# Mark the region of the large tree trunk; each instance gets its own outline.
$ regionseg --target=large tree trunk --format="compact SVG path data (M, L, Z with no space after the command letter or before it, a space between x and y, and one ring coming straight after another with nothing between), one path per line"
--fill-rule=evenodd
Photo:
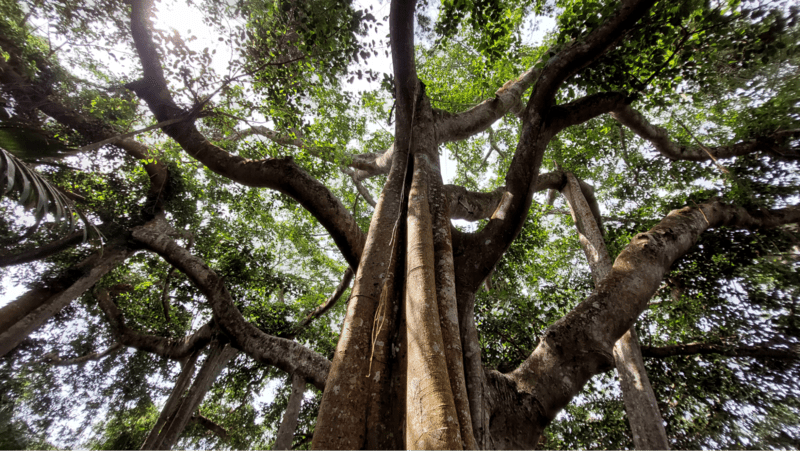
M382 268L383 283L375 284L377 305L372 308L372 317L367 319L367 336L364 345L345 347L340 343L323 398L314 446L326 448L386 448L437 449L476 448L464 367L456 294L449 219L439 168L430 103L422 94L414 104L413 139L410 143L413 159L404 172L391 175L373 221L373 227L386 199L402 198L405 208L401 210L402 222L389 223L389 244L372 265ZM351 393L347 404L332 404L330 400L337 397L338 379L352 385L361 379L366 392ZM362 373L349 374L348 379L334 372L337 360L348 358L364 367ZM327 423L329 414L352 422L355 417L366 418L357 428L343 429L340 423ZM356 318L351 313L359 292L355 288L344 330L348 330ZM351 404L354 397L366 398L364 406ZM373 240L369 237L365 254L372 251ZM366 269L360 266L355 287Z
M47 288L35 288L11 303L3 307L0 311L0 316L2 323L0 330L0 356L3 356L12 350L37 329L76 298L88 290L105 275L135 252L122 245L116 245L112 244L77 265L73 270L78 272L73 275L66 276Z
M656 399L645 370L637 336L633 327L615 343L613 350L614 360L619 376L626 411L632 432L634 443L637 449L670 449L660 411ZM578 180L572 174L567 173L567 184L563 190L579 233L579 240L589 262L592 274L596 285L611 272L612 263L603 239L598 217L600 213L594 214L581 190Z

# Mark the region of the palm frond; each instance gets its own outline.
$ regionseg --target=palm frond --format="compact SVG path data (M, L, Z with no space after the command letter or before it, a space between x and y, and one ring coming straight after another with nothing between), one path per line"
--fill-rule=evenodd
M88 239L90 234L95 237L102 236L100 232L86 216L86 215L74 206L73 202L64 195L59 188L54 185L43 176L3 147L0 147L0 192L5 196L12 197L15 193L19 193L18 202L25 208L34 211L35 223L25 232L24 236L28 236L38 228L47 213L52 213L55 222L68 221L69 227L67 233L71 233L75 230L78 220L84 223L84 242Z

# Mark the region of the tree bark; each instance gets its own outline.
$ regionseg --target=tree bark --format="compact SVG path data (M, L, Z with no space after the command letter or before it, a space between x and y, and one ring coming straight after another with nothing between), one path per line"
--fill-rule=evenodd
M160 432L168 420L172 417L179 405L185 390L194 375L196 362L201 350L196 350L182 365L181 371L171 393L161 411L157 420L140 449L145 450L153 449L161 437Z
M83 231L78 231L47 244L25 251L11 255L6 253L0 254L0 267L10 266L27 263L43 259L82 242L83 238Z
M276 440L273 446L274 450L287 450L292 449L292 445L294 434L296 430L302 402L305 391L305 379L296 375L292 375L292 389L287 408L285 412L277 434Z
M182 339L173 339L152 335L139 333L126 326L121 312L111 299L107 290L99 289L97 295L98 304L111 325L113 334L122 345L153 353L169 359L183 359L200 349L204 348L212 339L212 322L208 323L202 326L194 333Z
M688 251L704 231L712 227L725 226L754 229L775 227L800 221L800 207L796 206L775 210L750 212L743 208L724 204L716 198L704 204L673 211L650 231L636 235L615 261L611 271L596 287L590 296L545 331L537 347L521 366L498 381L500 385L508 382L513 388L501 387L506 393L510 390L516 391L522 401L531 395L534 407L524 413L534 433L538 434L582 388L591 376L607 370L612 364L613 346L633 325L661 284L663 278L674 261ZM493 416L501 412L492 411Z
M617 121L624 125L642 138L652 143L656 150L668 158L674 160L703 161L746 155L758 151L764 151L775 156L796 159L800 158L800 154L797 149L790 148L787 144L800 135L800 130L789 130L777 131L772 134L727 145L706 147L701 145L689 146L678 144L670 139L668 131L662 127L651 124L641 113L626 103L616 108L611 114Z
M209 348L209 354L185 397L181 401L175 412L167 422L155 443L152 449L162 449L167 450L172 449L194 413L199 406L211 386L228 363L239 351L220 341L214 341Z
M24 295L7 306L17 320L0 332L0 356L4 356L18 345L34 331L60 311L73 300L88 290L106 274L135 252L119 244L111 244L97 254L81 264L83 275L66 288L43 300L43 294L50 294L44 289L35 289L30 293ZM25 315L21 316L24 311Z
M669 444L659 408L645 369L635 329L631 328L614 345L613 354L621 385L623 398L636 449L669 449ZM574 175L567 172L567 185L564 190L579 236L579 240L588 260L596 287L611 272L612 263L598 225Z
M418 153L415 157L414 177L409 195L409 206L407 224L408 232L408 247L406 259L406 290L405 306L407 318L407 338L408 360L406 398L406 420L405 443L407 449L462 449L460 427L448 375L448 369L436 295L436 285L434 265L432 225L428 199L429 195L425 156Z
M324 357L300 344L290 340L269 335L247 322L235 306L221 278L206 265L204 261L176 243L169 235L175 231L162 219L158 219L134 231L133 238L148 248L159 254L168 262L183 272L204 295L211 306L216 324L230 339L234 345L259 362L274 366L289 373L298 373L320 389L324 389L331 362Z

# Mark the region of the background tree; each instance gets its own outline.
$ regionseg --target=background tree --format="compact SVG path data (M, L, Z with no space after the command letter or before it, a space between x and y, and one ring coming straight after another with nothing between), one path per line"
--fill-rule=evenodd
M384 7L322 1L308 2L205 2L193 4L218 38L196 47L196 37L154 25L169 5L145 2L2 2L0 75L3 129L20 130L73 152L56 161L40 143L5 149L37 166L23 175L3 152L3 280L29 289L2 307L2 409L8 446L90 446L95 448L246 447L286 446L290 421L297 414L294 448L425 448L650 447L636 431L639 409L622 403L630 388L616 383L613 349L617 340L634 327L662 421L647 419L643 426L663 426L670 447L798 447L798 219L797 6L779 2L465 2L426 4L396 0ZM59 226L65 215L40 206L46 192L62 192L97 230L93 241ZM529 24L548 15L556 24L542 42L531 42ZM615 262L599 272L593 251L603 247ZM376 57L392 57L392 70Z

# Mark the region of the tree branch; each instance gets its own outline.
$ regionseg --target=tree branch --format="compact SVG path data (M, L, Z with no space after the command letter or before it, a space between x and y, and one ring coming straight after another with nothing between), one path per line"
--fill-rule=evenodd
M335 290L327 300L307 315L293 330L290 337L286 338L293 338L297 335L312 322L323 315L335 305L341 297L344 292L349 286L354 276L354 271L349 267L345 270L340 283Z
M90 361L100 360L111 354L115 353L123 348L123 343L118 342L101 353L92 353L79 357L71 359L63 360L59 357L57 353L53 353L45 355L42 361L56 366L67 366L81 364Z
M209 419L205 417L197 412L196 411L190 419L191 422L198 424L202 426L216 435L222 440L226 442L230 439L227 431L223 427Z
M614 110L611 114L615 119L638 135L652 144L658 152L670 159L675 160L704 161L740 156L759 151L763 151L771 155L786 158L796 159L800 158L800 149L787 147L790 140L800 137L800 130L793 130L777 131L772 134L724 146L708 147L700 145L694 146L679 145L670 139L666 129L652 124L639 112L626 104Z
M511 196L505 216L495 217L479 232L457 240L458 249L454 248L456 259L457 281L467 289L477 289L478 285L494 267L520 232L528 214L544 153L551 139L558 130L548 119L553 106L553 100L558 89L565 80L600 57L647 13L656 0L628 0L623 2L614 14L582 41L571 44L548 60L535 83L524 114L522 133L505 180Z
M295 431L296 431L298 419L305 391L306 381L301 377L293 374L292 379L292 389L287 408L285 412L279 428L275 442L272 449L279 450L286 450L291 449Z
M206 297L213 311L215 322L230 339L234 345L259 362L274 366L286 372L300 374L319 389L324 389L330 363L327 359L313 351L293 341L268 335L246 321L234 304L221 278L200 259L176 243L168 234L173 230L162 220L156 220L134 232L133 238L158 254L189 277L192 282Z
M315 217L328 231L350 266L357 267L364 244L365 237L354 218L347 209L331 191L299 166L290 158L260 160L254 161L232 155L211 143L198 131L193 122L186 121L164 127L164 132L178 143L188 154L202 163L211 170L238 183L248 186L275 189L295 199ZM185 112L176 105L167 87L162 68L150 30L149 13L151 6L147 0L132 1L131 21L133 38L144 70L144 77L125 86L144 100L159 122L183 116Z
M596 287L592 294L565 316L547 329L533 353L522 365L509 375L520 390L532 394L541 406L535 424L548 424L563 407L579 392L590 377L605 370L609 363L614 344L634 323L660 285L664 276L674 261L690 249L705 230L714 227L725 226L750 229L769 228L800 221L800 207L796 206L768 211L750 212L743 208L725 204L716 198L697 207L688 207L672 212L650 231L636 235L631 242L617 258L610 273Z
M592 95L589 95L565 104L552 107L548 118L554 131L557 132L569 126L581 124L593 118L619 109L626 105L628 100L624 94L619 92L605 92Z
M169 359L180 360L187 357L197 350L203 348L211 341L213 333L212 327L213 323L209 322L192 334L182 339L171 339L137 332L126 326L122 313L112 300L107 289L98 289L96 295L99 305L106 316L119 343L129 347L156 354Z
M0 267L10 266L27 263L43 259L55 254L61 251L76 245L83 241L83 231L79 231L57 240L35 248L12 255L4 254L0 254Z
M510 111L519 115L524 109L521 99L524 92L536 81L540 74L541 70L532 68L516 79L508 82L496 91L494 98L485 101L469 110L456 114L449 113L442 110L434 110L434 117L438 144L465 139L487 130L491 125Z
M129 138L119 139L116 129L100 119L85 116L65 106L50 99L49 94L50 88L27 82L21 75L17 74L9 63L0 58L0 82L4 84L12 94L19 106L31 110L38 109L60 123L77 131L83 136L91 140L98 141L115 138L113 144L122 149L131 156L139 160L149 160L143 166L150 179L150 188L147 196L154 201L157 209L163 200L161 197L166 188L168 177L168 172L166 167L163 163L150 161L148 148L142 144ZM13 59L16 55L11 53Z

